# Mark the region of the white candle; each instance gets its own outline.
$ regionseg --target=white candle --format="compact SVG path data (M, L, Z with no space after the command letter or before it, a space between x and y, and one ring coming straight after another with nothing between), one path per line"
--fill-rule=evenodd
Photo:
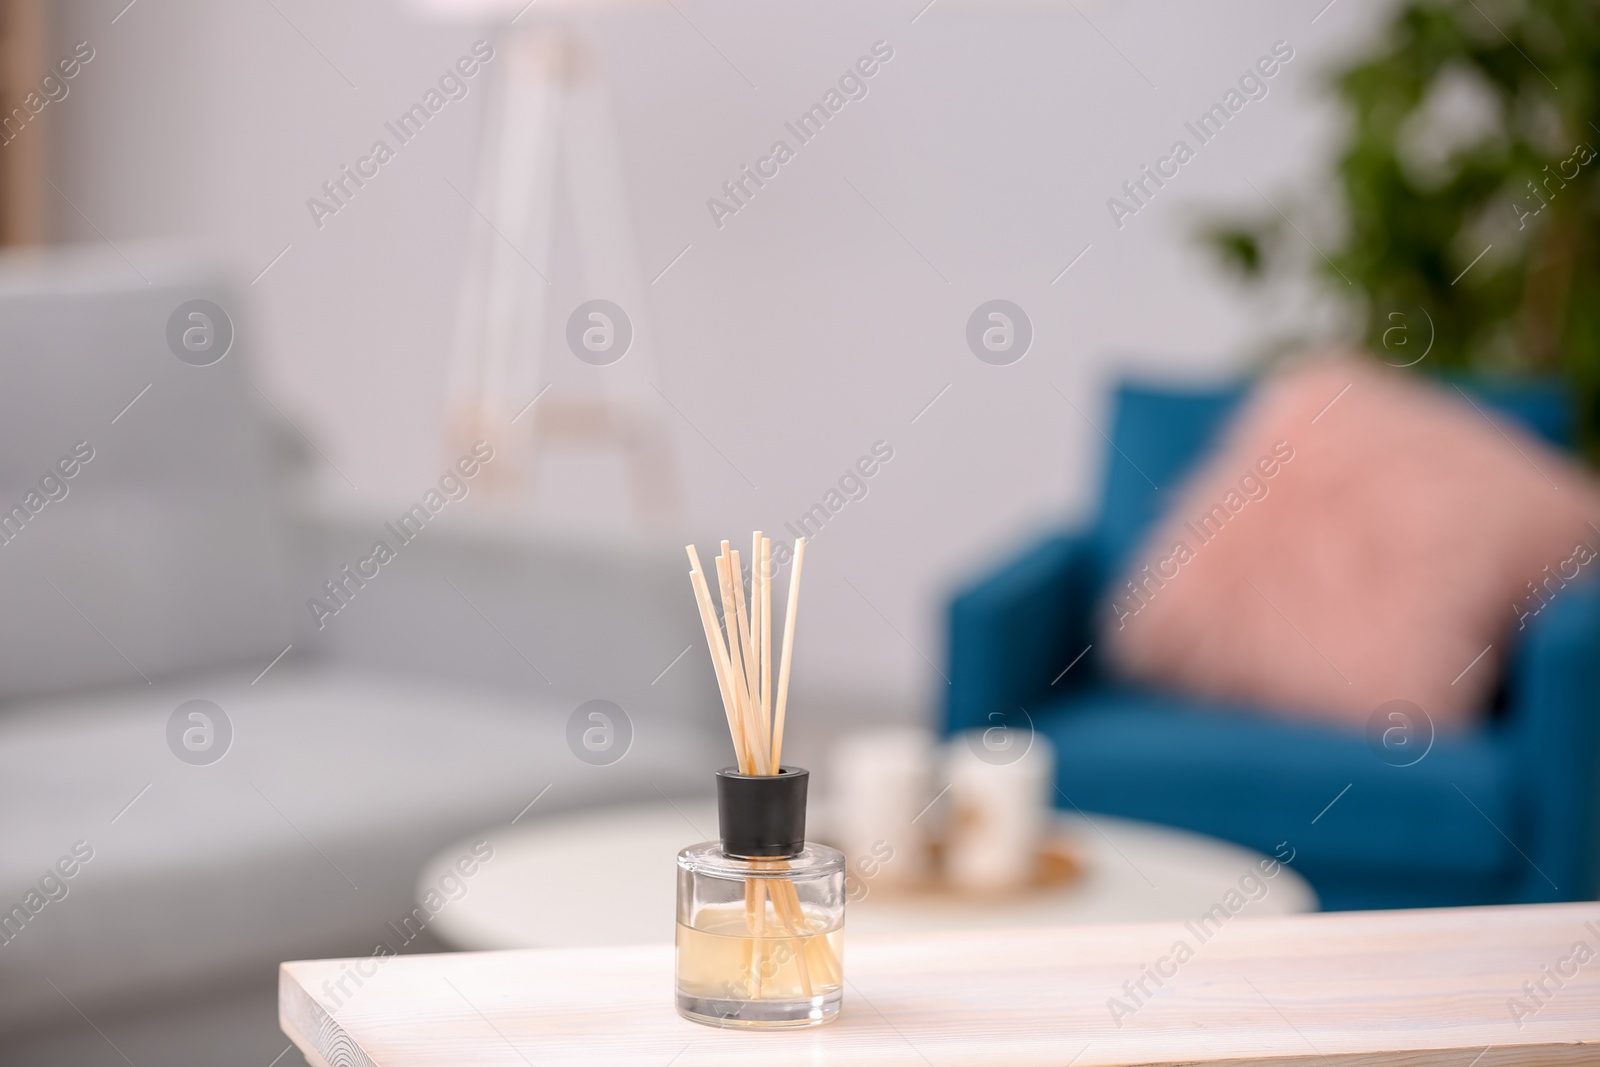
M931 734L918 728L877 728L849 735L834 745L830 759L834 788L833 829L838 845L847 856L853 892L860 892L856 885L867 888L912 885L927 878L929 830L938 813L928 809L937 792L932 783L936 747Z
M986 893L1016 888L1032 881L1041 844L1050 827L1054 778L1054 751L1047 738L1029 731L1017 742L1018 731L1012 730L1012 748L1000 750L984 746L985 734L976 731L953 738L946 747L945 769L949 788L949 813L945 833L945 875L956 888Z

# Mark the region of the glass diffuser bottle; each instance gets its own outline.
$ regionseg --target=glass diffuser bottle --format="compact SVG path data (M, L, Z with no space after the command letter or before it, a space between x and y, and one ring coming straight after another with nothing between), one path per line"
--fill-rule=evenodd
M721 1027L770 1028L819 1025L834 1018L841 1008L845 865L839 850L805 843L808 771L782 765L781 757L800 578L806 541L795 542L779 669L773 682L772 542L758 531L752 538L750 592L747 604L740 555L724 540L715 564L722 610L719 620L694 545L687 546L691 578L739 765L716 774L720 840L687 847L678 855L675 995L678 1012L693 1021Z
M760 1028L818 1025L838 1015L842 1001L845 862L839 850L804 842L807 770L784 766L772 775L744 775L731 768L717 773L720 840L691 846L678 855L676 1001L678 1012L695 1021L723 1027Z

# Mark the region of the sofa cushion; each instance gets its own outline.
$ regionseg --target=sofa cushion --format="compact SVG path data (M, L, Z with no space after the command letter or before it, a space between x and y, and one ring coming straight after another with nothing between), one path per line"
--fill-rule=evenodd
M1239 382L1200 386L1124 382L1116 389L1111 432L1113 447L1106 451L1102 509L1094 532L1103 560L1119 570L1187 477L1225 430L1228 422L1248 392ZM1572 404L1561 382L1551 379L1519 379L1513 382L1473 380L1459 382L1488 412L1509 417L1553 446L1569 449L1574 440Z
M156 991L271 970L285 958L372 952L381 941L397 947L393 928L411 915L416 874L437 850L480 829L521 818L523 824L572 807L702 791L724 754L713 733L632 708L633 745L618 762L597 767L579 760L567 746L570 705L441 682L329 668L297 668L286 660L253 685L249 673L208 676L9 706L0 726L0 910L10 911L80 840L91 854L36 912L0 943L0 1028L51 1013L72 1014L46 976L93 1017L96 1007ZM178 705L198 697L218 704L232 722L232 745L217 763L191 766L168 749L167 722Z
M1177 826L1225 838L1269 854L1284 840L1300 852L1298 866L1316 885L1318 869L1367 870L1375 877L1426 875L1444 879L1489 879L1520 861L1501 831L1516 837L1521 826L1509 749L1482 733L1462 738L1439 737L1424 757L1408 767L1387 764L1364 738L1337 729L1265 720L1237 706L1194 704L1144 690L1106 686L1093 689L1035 714L1036 726L1056 744L1061 804Z
M1600 537L1587 521L1600 518L1600 488L1574 464L1517 428L1497 425L1463 396L1364 358L1331 358L1300 364L1266 383L1251 397L1222 442L1180 493L1107 600L1106 649L1125 676L1223 700L1249 702L1272 712L1362 727L1377 707L1395 699L1418 704L1441 730L1458 730L1485 711L1512 634L1600 554Z
M303 609L292 597L294 564L277 438L296 433L260 399L248 374L253 336L242 307L216 275L154 246L127 251L143 266L141 278L116 251L100 248L14 252L0 257L0 351L17 354L0 368L0 509L13 519L0 533L0 685L0 700L97 685L130 684L271 657L293 639L292 622ZM206 298L236 316L237 340L218 363L198 368L179 360L168 346L169 319L195 298ZM72 469L70 479L53 478L54 499L39 499L48 475ZM73 454L87 462L56 466Z

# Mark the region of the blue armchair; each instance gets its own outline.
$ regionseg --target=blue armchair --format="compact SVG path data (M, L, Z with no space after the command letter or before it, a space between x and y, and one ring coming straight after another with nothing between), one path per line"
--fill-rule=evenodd
M1205 453L1244 395L1242 386L1190 392L1131 385L1119 389L1100 516L1085 530L1049 534L958 594L950 605L946 732L1025 722L1052 740L1058 753L1058 805L1148 820L1231 840L1269 854L1285 840L1296 850L1295 863L1331 910L1591 899L1600 885L1596 769L1600 764L1600 590L1593 584L1567 587L1529 625L1512 656L1486 723L1468 736L1438 737L1422 760L1393 767L1361 735L1251 714L1245 707L1201 706L1195 699L1118 682L1102 671L1095 643L1093 608L1192 464ZM1570 412L1559 388L1476 389L1480 404L1516 419L1557 445L1571 440Z

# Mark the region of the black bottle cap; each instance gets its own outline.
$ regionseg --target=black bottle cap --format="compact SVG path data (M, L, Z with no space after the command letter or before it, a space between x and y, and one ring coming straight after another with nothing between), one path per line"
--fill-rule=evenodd
M725 768L716 774L720 832L723 849L732 855L748 857L788 857L796 855L804 849L806 805L809 772L804 768L783 766L776 775L745 775L732 768Z

